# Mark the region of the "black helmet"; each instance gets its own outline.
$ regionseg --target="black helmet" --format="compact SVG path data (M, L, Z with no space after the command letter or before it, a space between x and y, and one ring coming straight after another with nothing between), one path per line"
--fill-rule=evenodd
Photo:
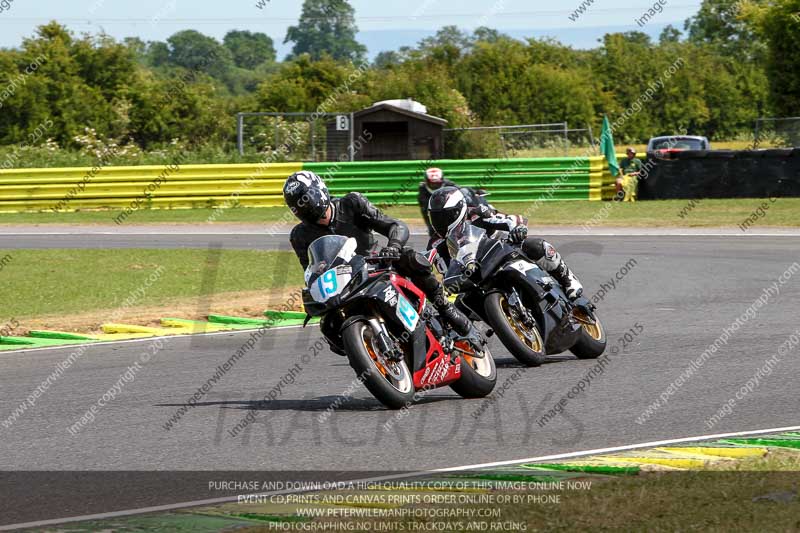
M302 171L293 174L287 178L283 190L285 202L292 212L301 220L308 223L315 223L324 216L330 204L330 196L327 187L319 176L312 172Z
M446 238L449 232L464 222L466 218L467 208L467 202L462 192L457 187L447 186L437 190L431 195L428 208L428 215L432 226L434 230L440 237Z

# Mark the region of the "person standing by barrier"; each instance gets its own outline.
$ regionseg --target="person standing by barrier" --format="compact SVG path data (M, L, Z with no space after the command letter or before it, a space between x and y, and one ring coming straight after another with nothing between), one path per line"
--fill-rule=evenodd
M636 157L636 152L634 148L628 147L626 151L627 158L620 163L621 173L616 180L616 190L617 192L616 199L620 201L636 201L638 192L638 181L643 165L641 160Z

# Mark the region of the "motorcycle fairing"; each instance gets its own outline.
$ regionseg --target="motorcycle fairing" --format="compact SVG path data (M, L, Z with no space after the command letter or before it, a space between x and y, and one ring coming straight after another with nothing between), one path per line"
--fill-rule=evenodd
M540 302L539 309L533 309L540 324L540 329L547 353L558 353L566 350L573 345L580 332L581 326L571 317L571 308L569 301L559 283L533 262L523 256L518 259L503 266L499 272L504 277L515 278L521 281L526 279L528 283L521 283L519 287L526 287L536 292L535 297Z
M428 326L424 329L427 351L420 361L414 360L414 383L416 388L444 386L455 381L460 378L460 358L456 357L454 363L451 358L443 349L439 341ZM410 281L394 273L391 276L391 282L401 296L406 298L406 303L416 304L414 310L419 317L425 315L426 299L425 293ZM398 314L403 314L400 310L404 300L398 299Z

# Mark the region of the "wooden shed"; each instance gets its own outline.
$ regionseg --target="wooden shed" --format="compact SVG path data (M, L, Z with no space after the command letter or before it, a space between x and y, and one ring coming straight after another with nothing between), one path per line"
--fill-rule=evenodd
M367 139L354 154L355 161L406 160L424 160L440 158L443 153L443 130L448 122L444 119L385 102L381 102L353 114L354 137Z

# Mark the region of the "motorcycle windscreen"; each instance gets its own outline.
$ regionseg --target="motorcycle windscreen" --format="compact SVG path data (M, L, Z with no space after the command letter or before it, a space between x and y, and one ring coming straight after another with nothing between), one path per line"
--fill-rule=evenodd
M486 235L486 231L469 224L462 224L451 231L448 235L447 244L451 259L449 266L444 276L444 283L450 292L458 293L464 290L468 275L464 272L466 266L478 262L480 245Z
M356 254L357 242L355 239L337 235L326 235L315 240L310 244L308 250L309 264L305 272L305 282L308 287L313 284L320 275L337 266L348 263Z
M465 223L453 229L447 236L447 245L451 258L463 264L467 264L478 259L478 252L481 241L486 235L486 231L471 224Z

